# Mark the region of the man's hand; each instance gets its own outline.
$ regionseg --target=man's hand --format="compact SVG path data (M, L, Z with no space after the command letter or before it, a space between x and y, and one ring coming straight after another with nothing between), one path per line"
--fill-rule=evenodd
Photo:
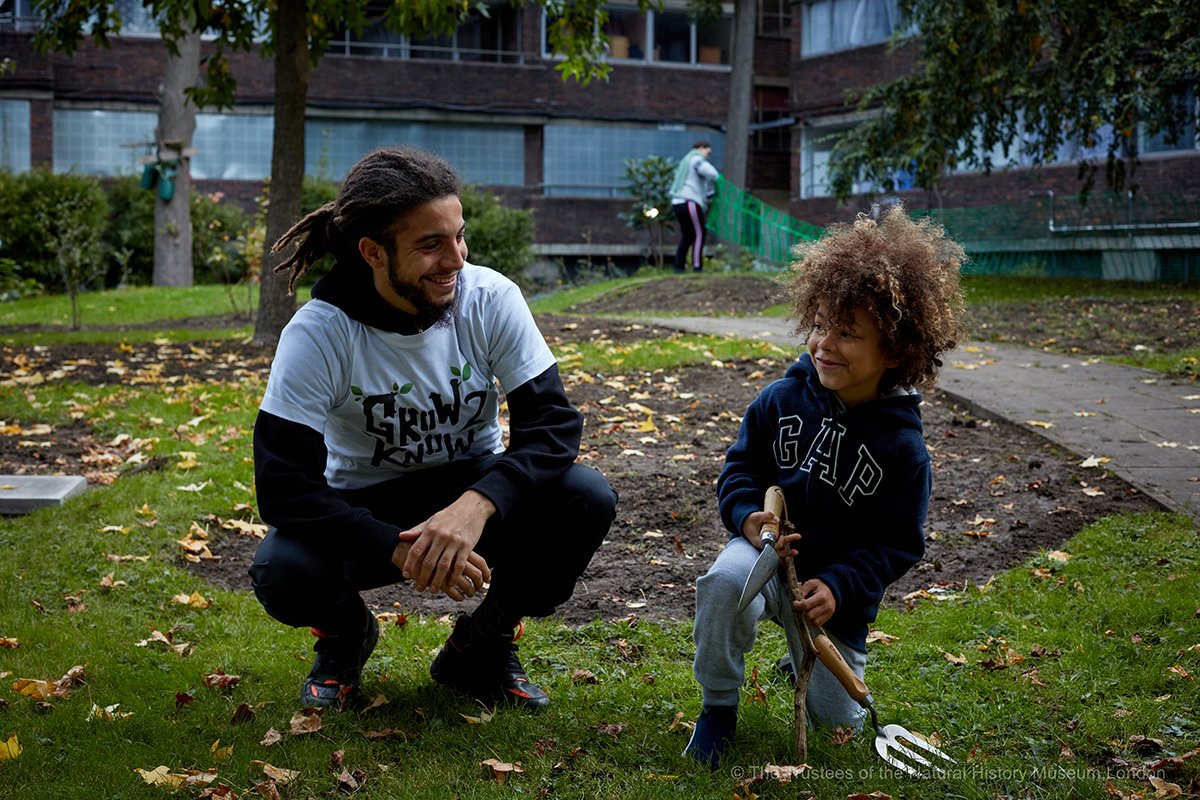
M823 581L816 579L810 579L802 584L800 588L801 599L792 602L795 610L802 613L809 624L815 626L821 626L830 619L836 609L836 602L831 590Z
M412 580L418 591L443 592L456 601L477 593L491 578L491 572L485 560L474 551L488 519L495 511L495 506L484 495L469 489L458 500L420 524L400 533L400 541L393 556L393 562L402 557L402 563L398 564L405 578ZM407 544L407 554L400 552Z

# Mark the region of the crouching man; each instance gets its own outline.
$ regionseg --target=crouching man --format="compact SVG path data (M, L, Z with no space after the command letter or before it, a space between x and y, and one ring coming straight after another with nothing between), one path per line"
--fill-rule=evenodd
M256 595L270 615L286 625L312 627L316 656L301 693L305 706L353 706L362 700L361 672L378 639L378 625L359 592L407 580L417 589L461 600L485 594L472 613L461 615L430 669L434 680L488 704L503 702L535 708L548 704L549 697L527 677L515 652L523 617L547 615L568 598L614 519L617 496L601 473L575 463L583 419L567 400L555 361L514 283L488 268L469 264L458 177L446 162L420 150L399 147L374 150L349 170L336 200L303 218L275 246L294 249L278 270L290 270L290 286L327 252L337 261L282 333L254 430L255 470L261 517L272 526L249 569ZM509 442L503 443L496 380L505 390L510 417Z

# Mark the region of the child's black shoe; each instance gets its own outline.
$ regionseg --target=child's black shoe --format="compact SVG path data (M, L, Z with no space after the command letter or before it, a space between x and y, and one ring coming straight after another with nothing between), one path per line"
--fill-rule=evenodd
M737 714L737 706L704 706L698 718L690 739L684 751L684 755L690 755L697 761L715 770L732 742L736 730Z

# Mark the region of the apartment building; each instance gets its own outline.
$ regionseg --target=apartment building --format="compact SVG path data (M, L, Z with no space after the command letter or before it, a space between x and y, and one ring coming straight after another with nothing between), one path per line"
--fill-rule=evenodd
M640 13L634 4L610 6L603 29L610 39L611 76L585 85L563 80L546 42L546 16L538 5L517 6L498 0L447 36L404 37L375 22L361 32L344 31L334 39L310 77L306 131L306 173L337 179L369 148L401 142L433 149L449 159L470 182L502 195L509 204L534 210L537 248L548 258L641 257L649 246L644 234L629 229L616 215L629 204L623 195L625 160L657 155L679 158L697 138L713 142L715 163L721 167L729 86L732 6L719 21L693 22L682 0L665 2L662 10ZM138 158L151 153L165 52L155 25L139 2L117 1L126 24L108 49L85 45L73 56L34 53L31 0L6 0L0 11L0 58L11 62L0 80L0 164L16 171L36 166L107 176L139 171ZM231 60L238 87L234 107L199 113L190 168L200 191L218 190L249 204L270 171L273 78L271 62L254 53L238 53ZM756 44L755 115L761 120L786 118L789 47L788 6L781 0L762 0L761 33ZM790 183L786 135L760 138L752 155L750 188L786 206Z
M627 227L616 215L628 205L622 176L626 161L656 154L674 158L700 137L712 141L716 166L723 166L729 88L733 4L713 23L691 19L685 0L665 0L660 10L641 13L632 1L606 5L611 76L584 86L562 79L546 40L547 19L540 7L491 0L488 15L475 14L450 36L405 37L374 23L358 34L347 30L336 36L309 79L306 172L336 179L365 151L380 144L407 143L431 148L451 160L468 180L501 195L511 205L534 210L536 245L546 258L638 259L647 252L647 236ZM887 38L902 24L897 0L758 0L747 190L774 207L817 226L849 218L877 198L870 185L844 204L829 195L828 157L837 135L863 119L846 103L849 92L912 69L913 47L889 52ZM0 166L22 171L36 165L106 176L134 171L153 138L165 50L139 2L117 0L126 25L109 50L87 45L72 57L34 53L31 0L0 0L0 58L11 62L0 78ZM987 175L962 171L949 176L934 194L902 184L897 194L913 211L1007 207L1027 227L1025 238L1053 238L1072 226L1159 237L1140 251L1169 251L1199 265L1200 154L1194 125L1178 142L1140 135L1139 197L1120 200L1124 207L1085 221L1065 198L1080 192L1075 150L1065 148L1058 163L1035 170L1013 157ZM201 191L218 189L248 205L270 171L273 78L271 64L256 52L232 56L238 91L233 108L199 114L191 169ZM1111 244L1073 239L1070 248L1099 251ZM1143 252L1137 275L1163 274L1151 261Z

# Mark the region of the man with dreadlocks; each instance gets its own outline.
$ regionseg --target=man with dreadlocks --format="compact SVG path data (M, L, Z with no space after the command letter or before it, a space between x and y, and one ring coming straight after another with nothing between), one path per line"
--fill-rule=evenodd
M378 639L378 623L359 595L361 591L409 579L416 588L460 601L488 590L472 614L462 614L430 669L434 680L490 705L500 701L531 708L545 707L550 698L528 679L514 651L524 615L545 616L567 599L615 517L616 495L600 473L576 463L583 416L569 404L553 357L514 283L492 270L468 263L459 178L446 162L421 150L393 147L371 151L348 172L337 199L305 217L277 242L274 249L296 248L278 270L290 270L290 286L327 252L337 261L282 333L254 431L255 472L261 515L272 526L249 569L257 597L271 616L287 625L312 627L316 657L301 691L304 705L353 707L362 701L361 672ZM497 380L506 392L510 421L507 447L502 439Z

